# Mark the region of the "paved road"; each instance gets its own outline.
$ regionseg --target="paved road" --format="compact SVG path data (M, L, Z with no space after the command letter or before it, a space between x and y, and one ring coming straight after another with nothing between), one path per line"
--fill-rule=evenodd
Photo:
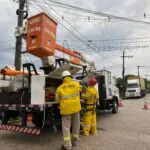
M144 103L144 99L150 100L150 95L143 99L139 99L127 100L124 101L126 107L120 108L120 109L118 114L104 113L100 114L98 118L98 135L94 136L85 137L81 136L78 146L73 150L130 150L150 150L150 110L146 110L142 109ZM61 133L57 133L46 131L40 136L31 136L18 133L14 133L2 131L0 131L0 150L59 150L62 143Z

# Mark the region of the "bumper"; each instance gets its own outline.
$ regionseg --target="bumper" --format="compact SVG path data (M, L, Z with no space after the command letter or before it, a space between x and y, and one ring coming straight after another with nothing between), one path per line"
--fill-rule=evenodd
M140 97L142 95L138 92L127 92L125 95L126 98L135 97Z

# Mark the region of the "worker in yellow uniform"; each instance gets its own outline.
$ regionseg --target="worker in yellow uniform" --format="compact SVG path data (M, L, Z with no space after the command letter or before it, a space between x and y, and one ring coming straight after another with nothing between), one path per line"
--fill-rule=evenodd
M60 105L60 112L62 116L62 129L64 141L64 145L62 146L62 150L71 150L72 148L72 146L76 146L76 143L79 138L80 124L80 118L79 113L81 109L80 98L80 84L77 82L72 80L72 77L70 72L69 71L65 71L62 73L63 83L57 88L56 93L56 103L57 101ZM72 126L72 136L71 138L70 129Z
M85 113L83 119L83 134L84 136L88 136L89 134L90 133L94 135L97 133L96 124L96 105L98 97L98 95L97 91L94 86L95 86L97 82L95 78L93 78L88 81L88 86L85 90L85 93L82 94L82 97L84 101L85 105Z

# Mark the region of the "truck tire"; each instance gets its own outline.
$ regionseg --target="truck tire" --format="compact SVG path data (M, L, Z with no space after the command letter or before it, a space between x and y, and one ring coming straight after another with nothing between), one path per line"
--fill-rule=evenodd
M22 113L21 111L22 121L22 126L26 126L27 116L27 114L24 110Z
M140 93L140 98L143 98L143 92Z
M115 113L113 114L118 113L118 104L116 100L113 101L113 105L114 109L113 107L112 113Z
M7 111L2 111L1 114L2 124L7 124L8 120L9 120L8 113Z
M40 127L41 129L43 122L43 113L34 113L33 116L33 123L37 126L35 127Z

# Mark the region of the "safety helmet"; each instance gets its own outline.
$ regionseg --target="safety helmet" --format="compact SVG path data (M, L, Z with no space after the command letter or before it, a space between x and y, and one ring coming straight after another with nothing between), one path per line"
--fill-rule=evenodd
M90 80L89 78L89 82L88 80L89 85L94 86L96 85L97 81L95 78L91 78Z
M66 77L67 76L71 76L71 73L70 72L66 70L67 71L63 71L62 74L62 78Z

